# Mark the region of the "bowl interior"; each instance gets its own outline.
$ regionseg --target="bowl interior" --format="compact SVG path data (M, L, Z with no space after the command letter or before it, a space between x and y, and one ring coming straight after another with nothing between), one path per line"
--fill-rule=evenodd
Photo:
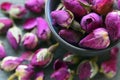
M82 48L74 46L71 44L67 42L60 37L57 32L58 32L57 26L56 28L53 24L52 26L52 21L51 14L50 16L51 11L55 10L61 1L62 0L48 0L45 7L45 12L47 20L49 24L49 26L55 38L62 46L68 50L81 55L84 56L94 56L103 54L110 50L112 47L116 45L119 41L117 41L113 43L111 43L111 44L108 48L99 50L95 50Z

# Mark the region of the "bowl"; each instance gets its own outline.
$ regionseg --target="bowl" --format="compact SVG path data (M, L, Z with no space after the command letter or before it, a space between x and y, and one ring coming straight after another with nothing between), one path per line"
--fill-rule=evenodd
M50 16L51 11L55 10L55 9L59 4L61 0L47 0L45 7L45 15L48 22L50 28L54 37L60 44L60 45L69 51L74 52L72 53L80 54L82 56L95 56L104 54L109 53L109 50L116 45L119 41L117 41L113 43L108 47L106 49L96 50L92 50L83 48L77 47L67 42L60 37L57 32L57 28L53 25L52 26L52 21L51 14Z

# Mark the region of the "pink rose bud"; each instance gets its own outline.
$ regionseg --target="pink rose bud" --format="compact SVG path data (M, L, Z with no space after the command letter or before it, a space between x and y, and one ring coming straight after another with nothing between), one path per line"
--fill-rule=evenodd
M36 35L32 33L26 33L23 37L22 41L23 45L26 49L35 49L38 43L38 39Z
M26 30L30 30L36 27L37 23L36 18L29 18L24 22L23 27L23 29Z
M87 14L87 10L80 4L79 0L62 0L63 4L65 5L66 9L70 10L74 15L76 18L80 18L86 14Z
M0 7L3 12L8 14L8 13L10 9L13 4L9 2L4 2L2 3L1 3Z
M44 72L38 72L36 75L35 80L44 80Z
M33 67L26 65L19 65L16 70L14 74L13 74L7 79L10 80L15 80L16 76L18 79L19 80L31 80L31 78L34 74L34 72Z
M31 60L33 56L33 52L29 51L25 51L27 52L23 52L21 56L19 57L27 61L31 61Z
M45 0L26 0L25 5L26 8L32 12L37 13L41 13L45 5Z
M98 67L95 61L89 60L91 61L87 60L84 60L86 61L82 61L79 65L77 70L79 78L81 79L79 80L88 80L94 77L98 72Z
M107 30L103 28L100 28L96 29L92 32L89 34L79 42L79 46L82 47L80 46L93 49L103 49L107 48L110 44L110 42ZM93 45L93 43L94 43L94 44Z
M108 13L105 20L106 27L110 36L110 38L112 41L116 41L116 40L120 39L120 25L119 27L120 23L120 11L113 11L109 13Z
M1 63L1 69L3 69L5 71L9 72L15 70L17 67L18 66L23 62L23 59L21 58L10 56L8 56L4 58Z
M102 15L105 15L110 12L113 8L113 6L114 0L93 0L93 5L92 6L94 11Z
M6 33L9 28L12 27L13 23L13 21L11 19L7 18L0 18L0 34L5 33Z
M52 11L51 14L51 16L53 20L53 24L57 24L61 26L61 27L68 28L69 28L74 18L74 17L72 13L73 12L71 12L67 10L66 11L64 10L55 10L57 11Z
M53 51L57 48L59 44L57 43L53 45L48 48L42 48L36 51L32 58L31 62L31 66L32 65L36 67L44 67L48 66L51 61L52 61L53 57Z
M4 58L5 56L6 58L6 51L2 42L0 40L0 59Z
M7 33L7 37L8 41L12 47L13 49L17 49L18 48L21 41L22 32L21 31L18 27L14 26L15 27L10 28Z
M66 41L73 44L77 44L79 42L82 35L79 33L74 31L74 30L67 29L63 29L59 31L59 34L61 38L62 38Z
M51 35L51 31L48 24L46 20L40 17L38 18L37 19L37 35L39 39L45 41L49 39L50 39Z
M23 16L25 16L27 12L25 8L21 6L17 5L15 5L11 6L11 7L8 13L9 13L9 15L13 18L20 19L25 17Z
M88 33L93 31L95 29L102 26L102 21L103 23L102 18L102 17L95 13L90 13L86 15L82 18L82 19L80 23L82 28Z

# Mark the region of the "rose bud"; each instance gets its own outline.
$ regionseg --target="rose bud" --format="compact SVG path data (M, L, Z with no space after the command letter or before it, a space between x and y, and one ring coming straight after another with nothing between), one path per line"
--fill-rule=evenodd
M53 73L52 72L51 78L53 78L55 80L73 80L73 78L72 71L66 68L60 68L60 69L56 71Z
M8 13L10 9L13 4L9 2L5 2L1 3L0 7L3 12L7 14L8 14Z
M51 14L51 16L53 20L53 24L57 24L61 26L61 27L68 28L69 28L74 18L73 14L71 14L73 13L67 10L66 11L64 10L55 10L57 11L52 11ZM63 17L63 15L64 15L64 16Z
M96 61L92 60L84 60L86 61L82 61L79 65L77 71L78 75L80 79L81 80L88 80L92 78L97 74L98 70L98 64L97 66Z
M7 33L7 37L8 41L12 47L13 49L17 49L21 41L22 32L21 31L18 27L14 26L15 27L10 28Z
M15 70L17 67L18 66L23 62L23 59L21 58L10 56L8 56L4 58L1 63L1 69L3 69L5 71L9 72Z
M26 49L32 49L36 48L36 47L38 43L38 39L36 35L32 33L26 33L23 37L22 41L23 45Z
M103 49L107 48L110 44L110 42L107 30L103 28L97 28L99 29L95 29L92 33L89 34L79 42L79 46L82 47L80 46L93 49ZM93 43L94 43L94 44L93 45Z
M23 52L21 56L18 58L21 58L27 61L31 61L31 60L33 56L33 52L29 51L25 51L27 52Z
M45 0L26 0L25 5L26 8L32 12L37 13L41 13L43 9L45 4Z
M35 80L44 80L44 72L40 72L36 74Z
M32 58L31 62L31 66L32 65L36 67L44 67L48 66L51 61L52 61L53 57L53 51L57 48L59 44L57 43L53 45L48 48L42 48L36 51Z
M9 28L12 27L13 23L13 21L11 19L7 18L0 18L0 34L5 33L6 33Z
M80 18L86 14L87 14L87 10L80 4L79 0L62 0L63 3L66 9L70 10L74 15L76 18Z
M89 13L89 14L83 17L80 23L82 28L88 33L93 31L95 29L102 26L102 17L95 13Z
M113 6L114 0L94 0L93 3L93 5L92 6L94 11L102 15L105 15L110 12L113 8Z
M18 77L18 80L31 80L31 78L34 74L34 71L32 66L24 65L19 65L16 70L16 72L9 77L8 80L15 80L16 77Z
M40 17L38 18L37 19L37 35L39 39L45 41L50 39L51 35L51 31L48 24L46 20Z
M109 13L108 13L105 20L106 27L110 36L110 38L112 41L116 41L116 40L120 39L120 25L119 27L120 21L120 13L119 15L120 11L114 11Z
M73 31L75 30L65 29L61 29L59 32L60 37L64 39L66 41L73 44L77 44L79 42L82 35L80 33Z
M21 6L17 5L13 5L13 7L12 5L9 11L9 14L12 18L19 19L23 18L26 14L27 12L25 8Z
M36 28L37 23L36 18L28 18L23 25L23 29L26 30L30 30L34 28L35 26Z
M6 51L2 42L0 40L0 59L4 58L5 56L6 58Z

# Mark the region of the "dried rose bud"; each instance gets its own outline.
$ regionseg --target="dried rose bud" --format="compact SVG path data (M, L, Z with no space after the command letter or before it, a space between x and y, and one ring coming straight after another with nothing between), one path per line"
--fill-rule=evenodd
M36 28L37 23L36 18L28 18L23 25L23 29L26 30L30 30L34 28L35 26Z
M80 23L82 28L88 33L93 31L95 29L102 26L102 17L95 13L90 13L86 15L82 18L82 19Z
M0 18L0 34L5 33L6 33L9 28L12 27L13 23L13 21L11 19L7 18Z
M25 8L21 6L17 5L15 5L11 6L11 7L8 13L9 13L9 15L13 18L19 19L23 18L26 14L27 12Z
M53 20L53 24L57 24L61 26L61 27L68 28L69 28L74 18L74 17L72 13L73 12L71 12L67 10L66 11L64 10L55 10L57 11L52 11L51 14L51 16Z
M36 75L35 80L44 80L44 72L38 72Z
M4 2L2 3L1 3L0 7L3 12L8 14L8 13L10 9L13 4L9 2Z
M15 80L16 77L18 77L18 80L31 80L31 78L34 74L34 71L32 66L23 65L19 65L16 70L16 72L9 77L8 80Z
M75 30L65 29L61 29L59 32L60 37L64 39L66 41L73 44L77 44L79 42L82 35L80 33L73 31Z
M105 15L110 12L113 8L113 6L114 0L93 0L93 5L92 6L94 11L102 15Z
M107 48L110 44L110 42L107 30L103 28L97 28L99 29L95 29L92 33L89 34L79 42L79 46L82 47L80 46L89 48L94 49L103 49ZM93 45L93 43L94 43L94 44Z
M44 67L48 66L51 61L52 61L53 57L53 53L52 52L57 48L59 44L57 43L53 45L48 48L42 48L36 51L32 58L31 63L31 65L38 67Z
M26 33L23 37L22 41L23 45L26 49L32 49L36 48L36 47L38 43L38 39L36 35L32 33Z
M92 78L96 75L98 71L98 67L95 61L89 60L84 60L86 61L82 61L79 65L77 70L79 78L81 79L79 80L88 80Z
M113 11L109 13L108 13L105 20L106 27L110 36L110 38L112 41L116 41L116 40L120 39L120 25L119 27L120 23L120 11Z
M119 48L117 47L113 47L110 51L110 57L113 59L117 59L118 54L119 52Z
M41 13L43 9L45 4L45 0L26 0L25 5L26 8L31 11L35 13Z
M87 14L87 10L82 6L78 0L62 0L62 1L66 8L72 12L75 16L76 18L80 18L86 14Z
M13 49L17 49L21 41L22 32L21 31L18 27L14 26L8 30L7 35L8 42L9 42Z
M39 39L45 41L49 39L50 39L51 35L51 31L48 24L46 20L40 17L38 18L37 19L37 34Z
M5 56L6 58L6 52L3 44L0 40L0 59L4 58Z
M60 69L56 71L53 73L52 72L51 78L53 78L55 80L73 80L73 78L72 71L66 68L60 68Z
M17 67L18 66L23 62L23 59L21 58L10 56L8 56L4 58L1 63L1 69L3 69L3 70L8 72L11 71L15 70Z
M21 58L27 61L31 61L31 60L33 56L33 52L29 51L25 51L27 52L23 52L21 56L18 58Z

